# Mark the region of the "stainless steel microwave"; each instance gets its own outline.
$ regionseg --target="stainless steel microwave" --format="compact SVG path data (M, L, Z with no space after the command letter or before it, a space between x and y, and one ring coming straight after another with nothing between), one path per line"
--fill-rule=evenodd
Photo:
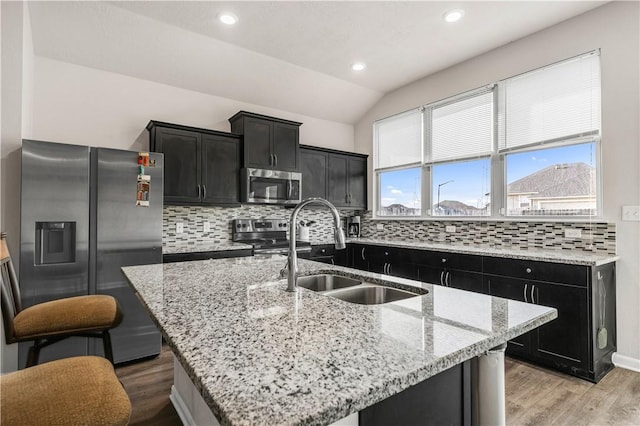
M279 204L292 205L298 204L301 200L301 173L250 168L246 168L242 170L242 179L241 194L242 202L251 203Z

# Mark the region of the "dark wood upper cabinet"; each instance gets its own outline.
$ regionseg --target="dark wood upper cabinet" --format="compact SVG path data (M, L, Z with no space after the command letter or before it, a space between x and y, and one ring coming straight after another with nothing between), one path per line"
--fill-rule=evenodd
M201 200L205 203L219 204L230 203L236 203L239 201L240 185L240 144L238 138L232 137L209 134L202 134L202 163L203 175L202 180L204 188Z
M337 207L348 207L349 205L348 201L349 174L348 170L349 160L347 156L339 154L329 154L328 161L328 188L327 199Z
M155 121L151 121L146 128L150 133L150 151L163 153L165 161L164 165L164 203L180 205L204 204L217 205L239 204L241 147L239 135Z
M367 205L367 158L350 156L348 160L348 177L347 181L348 201L349 206L366 209Z
M302 190L303 198L314 197L320 197L325 198L331 202L337 207L345 208L366 209L367 205L367 156L360 154L302 145L300 149L302 180Z
M326 198L327 189L328 153L310 149L300 148L300 160L302 176L302 199L317 197Z
M200 158L201 133L168 127L159 127L154 124L150 129L150 150L154 152L162 152L164 156L164 202L187 203L199 202L201 190L199 186L202 172Z
M241 111L229 119L232 132L243 136L243 167L248 168L270 169L288 171L299 171L300 166L299 159L299 127L302 123Z

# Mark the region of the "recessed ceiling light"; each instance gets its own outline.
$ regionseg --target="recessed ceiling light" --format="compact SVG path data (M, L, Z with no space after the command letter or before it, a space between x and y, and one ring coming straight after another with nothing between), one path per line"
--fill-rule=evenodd
M353 71L361 71L365 69L366 68L366 64L361 62L359 62L352 64L352 67L351 67Z
M239 19L238 18L235 14L227 12L223 13L218 14L218 20L227 25L233 25L237 23Z
M459 21L464 15L464 10L460 9L455 9L447 12L443 15L443 19L447 22L451 23Z

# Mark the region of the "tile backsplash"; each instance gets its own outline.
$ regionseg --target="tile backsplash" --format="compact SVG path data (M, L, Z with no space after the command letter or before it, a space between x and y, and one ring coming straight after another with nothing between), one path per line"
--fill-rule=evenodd
M163 223L163 247L172 247L192 243L219 243L231 241L231 223L232 219L249 218L255 219L260 218L289 219L293 209L280 206L258 205L244 205L240 207L210 207L188 206L164 206ZM331 213L324 207L309 206L298 213L298 220L312 220L317 222L310 226L310 242L315 244L333 241L333 219ZM349 210L339 211L343 219L354 214ZM184 229L182 233L176 233L176 223L182 223ZM204 232L203 222L209 222L210 228L208 232Z
M580 250L605 254L616 254L616 225L603 222L584 223L562 222L478 221L447 221L371 220L371 212L355 212L361 216L361 237L426 242L449 243L456 245L484 245L522 249L532 248L570 250ZM165 206L163 221L163 246L170 247L192 243L223 243L231 240L231 220L238 218L269 218L288 219L293 209L280 206L256 205L244 205L240 207ZM333 241L333 223L331 215L325 207L307 207L299 213L298 219L317 221L310 228L310 239L312 243L327 243ZM565 238L565 229L579 229L582 234L580 238ZM353 210L340 210L343 219L354 214ZM176 223L182 223L184 228L183 233L176 233ZM210 230L204 233L203 222L209 222ZM455 232L447 232L446 226L455 226ZM377 229L380 224L383 229Z
M450 243L454 245L486 245L497 247L524 249L533 248L544 249L579 250L604 254L616 254L616 225L603 222L584 223L566 222L502 221L429 221L395 220L371 220L371 212L362 212L361 235L367 238L392 239L440 243ZM581 230L581 238L565 238L565 229ZM455 232L447 232L446 226L455 226ZM378 229L378 225L382 225L383 229Z

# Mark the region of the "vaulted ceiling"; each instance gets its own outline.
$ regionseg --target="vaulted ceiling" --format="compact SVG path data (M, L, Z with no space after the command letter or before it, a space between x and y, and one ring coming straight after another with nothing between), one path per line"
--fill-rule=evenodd
M339 122L354 123L386 93L418 79L607 3L602 1L480 1L462 2L440 1L362 1L282 1L192 2L188 1L82 2L31 1L29 5L35 55L153 81L199 92ZM452 24L442 21L443 13L454 8L465 9L462 21ZM217 20L217 14L229 10L240 18L235 26L226 26ZM367 69L355 73L350 66L357 61L366 62Z

